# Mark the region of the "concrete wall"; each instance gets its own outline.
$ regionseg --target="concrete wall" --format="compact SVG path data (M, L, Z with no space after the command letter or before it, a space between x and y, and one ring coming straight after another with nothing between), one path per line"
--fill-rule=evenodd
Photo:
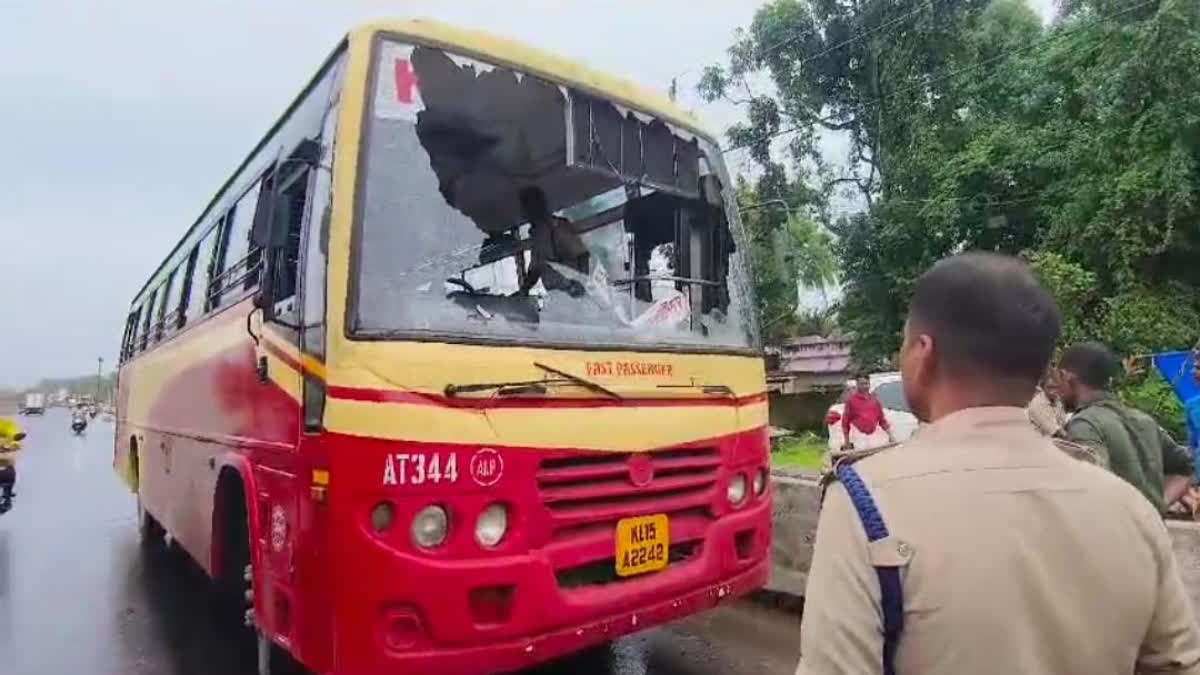
M771 591L793 596L803 596L812 554L819 504L820 489L816 478L777 472L774 476L772 552L773 566L767 589Z
M840 392L807 392L795 394L787 394L769 393L769 420L771 425L796 430L803 430L823 433L825 426L825 417L829 408L838 398Z
M776 472L774 480L773 530L772 553L774 563L767 590L789 596L802 597L811 560L819 502L820 489L816 477ZM1200 618L1200 523L1177 521L1168 521L1168 529L1171 535L1181 573L1196 615Z
M1168 529L1171 534L1180 572L1191 599L1194 613L1200 618L1200 523L1177 521L1168 521Z

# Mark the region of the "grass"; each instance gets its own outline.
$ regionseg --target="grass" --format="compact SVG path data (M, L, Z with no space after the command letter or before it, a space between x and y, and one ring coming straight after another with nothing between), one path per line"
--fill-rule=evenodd
M771 459L773 467L797 469L816 472L820 470L822 465L827 448L826 441L812 433L782 438L773 445Z

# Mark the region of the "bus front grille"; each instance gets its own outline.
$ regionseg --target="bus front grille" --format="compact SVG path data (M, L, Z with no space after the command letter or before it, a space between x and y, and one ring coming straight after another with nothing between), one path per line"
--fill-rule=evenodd
M620 518L660 513L669 514L694 511L711 503L721 461L716 448L687 448L665 450L642 454L628 453L594 453L551 458L542 461L536 478L540 497L548 512L556 535L563 536L574 531L613 527Z

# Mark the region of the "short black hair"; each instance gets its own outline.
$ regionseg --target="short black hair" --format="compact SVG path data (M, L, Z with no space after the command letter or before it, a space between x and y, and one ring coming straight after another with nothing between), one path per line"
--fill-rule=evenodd
M1059 362L1059 368L1073 373L1086 385L1094 389L1107 389L1111 386L1113 378L1119 373L1120 365L1118 357L1103 344L1096 342L1088 342L1073 345L1064 352Z
M1028 264L1015 257L989 253L964 253L940 260L917 280L910 306L910 322L914 329L933 338L939 366L954 375L1026 379L1034 387L1045 372L1060 333L1061 322L1060 313L1054 298L1039 282Z
M544 191L538 185L529 185L520 189L518 196L519 202L523 210L544 213L548 211L547 199Z

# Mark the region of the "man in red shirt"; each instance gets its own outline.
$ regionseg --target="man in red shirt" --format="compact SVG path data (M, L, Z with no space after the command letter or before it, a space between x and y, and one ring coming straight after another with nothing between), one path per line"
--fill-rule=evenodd
M880 402L870 391L869 376L859 375L856 379L856 388L846 400L841 421L844 441L843 449L859 448L864 449L878 445L877 440L872 439L878 428L886 432L888 443L896 443Z

